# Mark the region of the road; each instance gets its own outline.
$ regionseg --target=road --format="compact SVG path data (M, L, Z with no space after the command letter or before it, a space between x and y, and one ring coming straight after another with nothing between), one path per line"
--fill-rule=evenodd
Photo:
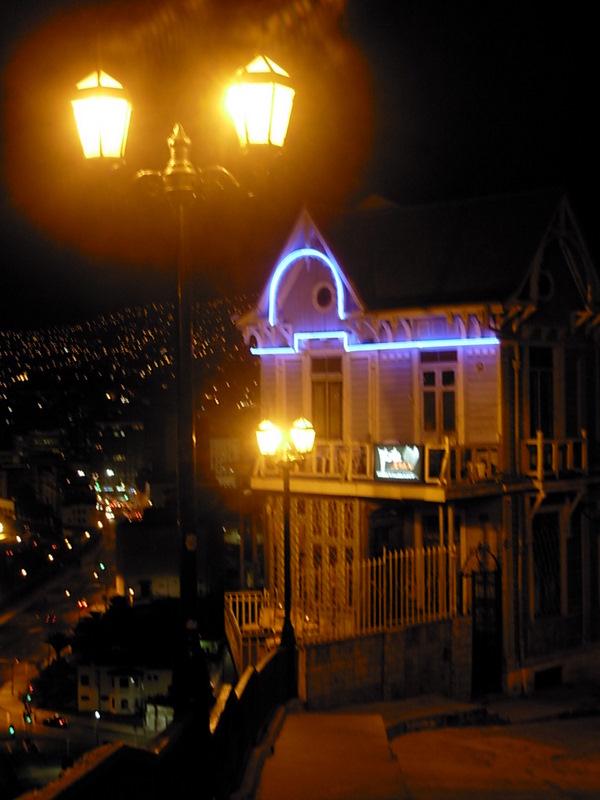
M114 528L107 528L98 541L82 552L80 563L57 567L57 574L26 597L0 609L0 745L4 751L10 752L22 784L22 791L44 785L60 773L64 758L76 760L85 752L106 741L121 740L137 742L136 730L125 732L112 728L108 721L71 715L67 729L55 729L42 724L43 719L53 713L52 709L35 708L31 725L23 719L23 695L29 682L54 654L46 639L54 630L70 634L81 617L93 609L104 610L114 576ZM84 597L89 607L81 609L77 602ZM11 723L16 731L14 738L8 733ZM103 571L99 566L101 561L106 566Z
M503 726L432 730L403 735L392 740L391 747L397 759L408 799L413 800L527 800L581 800L600 797L600 717L593 716Z
M54 631L72 632L84 610L78 608L77 601L85 597L90 606L103 608L109 577L103 582L94 579L93 572L100 559L107 565L106 576L114 575L114 539L108 532L108 538L97 541L82 553L81 563L65 566L57 565L57 574L28 595L2 609L0 616L0 684L7 682L14 672L15 664L28 663L37 670L51 654L47 641L48 635Z

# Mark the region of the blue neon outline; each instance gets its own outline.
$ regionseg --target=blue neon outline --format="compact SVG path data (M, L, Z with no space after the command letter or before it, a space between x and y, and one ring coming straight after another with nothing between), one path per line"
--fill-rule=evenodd
M343 320L345 317L343 284L337 267L333 261L322 252L312 248L302 248L290 252L280 261L273 274L269 288L269 311L268 316L270 325L273 326L277 323L276 314L276 294L279 282L283 274L289 265L295 261L303 257L307 257L320 259L331 271L336 285L338 317Z
M451 348L457 348L497 345L501 342L496 336L484 337L478 337L463 339L440 339L360 344L348 344L348 333L344 331L323 331L319 332L295 333L293 346L275 347L262 347L250 348L251 355L271 355L298 354L300 350L300 342L313 339L341 339L345 352L367 352L417 349L421 350Z
M324 331L319 333L307 332L302 332L294 333L293 345L293 349L297 354L299 351L301 341L316 339L341 339L345 350L348 351L348 333L345 331Z

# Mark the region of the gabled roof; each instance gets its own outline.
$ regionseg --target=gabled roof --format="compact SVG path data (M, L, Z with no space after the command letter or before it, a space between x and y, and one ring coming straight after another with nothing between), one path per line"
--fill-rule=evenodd
M544 190L409 207L398 205L373 196L354 209L342 211L316 207L302 211L256 307L236 321L247 339L255 337L262 347L297 347L296 337L306 332L341 330L339 320L357 318L369 313L461 308L473 306L493 308L497 324L509 324L514 331L535 312L538 324L568 323L600 330L600 279L582 237L567 196L557 190ZM336 320L309 319L314 300L296 282L305 281L299 260L325 262L334 277L338 307ZM307 273L316 285L324 278L316 271ZM358 328L352 334L362 341Z
M561 192L545 190L514 195L501 195L453 202L405 207L372 196L355 209L339 214L310 210L342 269L356 287L366 306L372 310L433 304L439 305L475 302L504 302L517 292L532 264L561 198Z
M312 217L306 209L302 209L279 257L276 265L259 299L258 308L259 313L266 317L271 315L274 304L274 297L269 295L273 290L273 283L285 262L291 265L300 258L300 254L312 252L313 259L319 253L326 257L324 261L331 265L332 270L340 282L340 291L346 311L364 310L361 301L354 288L349 281L346 273L339 263L327 240L317 227Z

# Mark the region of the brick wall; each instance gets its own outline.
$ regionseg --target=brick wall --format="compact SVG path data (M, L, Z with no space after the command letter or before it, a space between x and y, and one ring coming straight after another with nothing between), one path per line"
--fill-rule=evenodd
M299 650L298 674L299 678L299 698L312 710L340 707L341 705L397 699L425 694L469 698L471 682L471 618L458 618L401 630L328 643L303 644Z

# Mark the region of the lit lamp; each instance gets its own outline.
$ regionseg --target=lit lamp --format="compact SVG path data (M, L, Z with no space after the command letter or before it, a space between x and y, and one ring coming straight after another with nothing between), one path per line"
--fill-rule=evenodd
M158 185L167 195L175 211L178 230L177 312L178 316L177 365L177 487L178 499L177 522L181 553L180 585L186 639L184 665L178 691L184 693L180 703L192 704L202 698L204 688L198 678L199 648L198 625L198 560L201 565L203 586L209 586L206 542L198 548L196 501L196 440L192 369L193 362L192 265L190 246L190 210L199 180L204 184L213 181L221 188L224 176L238 186L231 173L222 167L196 168L190 158L191 142L180 124L175 124L167 143L171 155L163 171L140 170L135 177L152 181L153 189ZM226 106L232 116L241 144L246 149L257 144L262 149L269 145L280 151L286 137L294 96L287 73L266 56L258 56L245 69L237 71L234 83L226 94ZM87 159L120 160L124 157L131 112L131 105L121 84L102 71L97 71L80 81L72 105L84 155Z
M250 145L271 145L279 148L283 147L290 119L295 92L290 83L288 73L266 56L258 56L248 65L237 72L234 81L226 92L225 105L234 122L241 147L246 148Z
M299 418L294 423L285 438L282 430L268 420L262 420L256 433L259 450L263 456L275 459L282 471L283 481L284 556L284 620L281 639L281 644L289 648L295 648L295 636L291 616L291 558L290 535L290 470L293 464L303 460L313 449L315 438L315 429L307 418Z
M105 158L122 159L124 155L131 113L131 104L121 84L103 71L95 71L77 83L77 96L71 102L83 151L86 158Z

